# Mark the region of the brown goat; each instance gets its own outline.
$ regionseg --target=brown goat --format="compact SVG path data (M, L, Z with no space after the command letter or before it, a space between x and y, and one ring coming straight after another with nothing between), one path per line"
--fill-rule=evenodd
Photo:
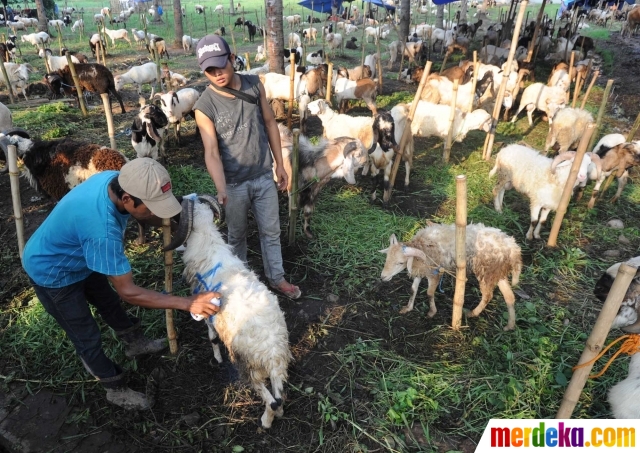
M327 78L328 64L322 64L311 70L305 72L301 77L301 81L306 79L306 85L307 91L310 96L318 95L319 96L324 96L325 89L327 82Z
M113 75L105 66L95 63L88 64L75 64L75 69L81 86L84 91L101 94L108 93L116 97L121 107L122 113L126 113L122 98L116 90ZM60 77L63 83L69 87L79 104L77 92L75 92L75 84L68 65L55 73L47 75L46 79L56 75Z
M591 157L594 162L600 159L602 170L598 178L593 190L592 196L587 207L592 209L598 196L600 187L603 181L610 175L615 174L618 182L618 188L615 196L611 199L611 203L615 202L620 196L627 182L629 174L628 170L632 167L640 165L640 142L623 143L610 149L602 157L592 153ZM578 199L582 196L583 186L577 194Z

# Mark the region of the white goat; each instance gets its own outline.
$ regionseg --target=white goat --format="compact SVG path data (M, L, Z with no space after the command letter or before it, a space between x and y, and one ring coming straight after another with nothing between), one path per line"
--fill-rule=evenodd
M418 231L409 242L402 243L397 240L395 235L391 235L389 248L379 251L387 255L385 265L381 275L382 281L390 281L393 276L407 268L409 276L413 277L412 294L408 304L400 310L401 314L407 313L413 309L421 278L427 278L430 307L427 317L433 317L437 312L434 297L435 291L445 272L453 272L456 268L456 255L455 248L456 226L433 224ZM512 285L517 286L522 267L521 250L514 238L495 228L486 227L482 224L471 224L466 226L466 251L467 265L479 281L482 298L478 305L468 316L478 317L493 297L493 291L497 285L503 295L507 306L509 318L504 331L515 330L515 297L507 277L512 274Z
M196 47L199 40L191 37L187 35L183 35L182 40L183 51L189 51L193 49Z
M26 88L28 84L30 70L28 64L20 64L5 62L4 64L12 91L15 96L17 96L17 89L21 90L26 100L28 100L26 93ZM0 86L4 86L5 82L4 77L0 77Z
M50 40L49 35L45 32L37 32L39 33L34 33L23 35L21 37L21 42L27 42L31 44L35 47L44 46L44 44L49 44Z
M40 49L38 53L40 58L46 58L51 72L57 71L69 65L65 56L56 56L52 55L52 51L49 49ZM74 64L78 64L81 62L75 56L71 55L71 59Z
M174 126L175 135L178 141L180 141L180 128L182 119L188 115L194 117L193 108L200 96L200 93L196 90L192 88L185 88L176 92L170 91L159 96L161 101L161 108L167 117L170 124Z
M184 278L190 283L192 293L207 291L217 291L222 294L219 313L207 319L208 332L216 360L222 362L219 344L220 339L225 344L232 362L236 363L241 372L265 403L265 411L261 418L262 428L270 428L274 418L283 416L283 386L287 378L287 369L292 357L289 349L287 326L277 298L240 259L235 256L213 222L214 217L209 205L221 216L221 208L213 197L201 196L198 201L187 199L183 201L183 210L179 229L173 242L166 249L172 249L188 240L182 259L185 265ZM271 393L265 385L267 378L271 383Z
M128 37L128 33L126 29L124 29L112 30L105 27L104 26L104 31L110 38L112 42L112 46L115 47L115 41L118 40L124 40L128 42L131 47L133 45Z
M493 191L495 210L501 213L505 190L513 188L530 198L530 225L526 237L529 241L534 238L540 239L540 229L545 222L550 212L557 210L561 196L568 178L572 161L575 157L575 152L565 152L552 159L542 155L537 150L521 145L513 144L505 147L496 156L495 165L489 174L490 177L498 174L498 180ZM576 181L576 186L587 179L591 160L590 155L585 155L580 165Z
M577 148L579 142L581 138L585 133L589 123L594 123L594 117L586 110L567 107L558 111L554 118L553 122L550 126L545 145L544 151L547 152L557 143L559 144L559 153L565 152L572 148Z
M613 416L617 419L640 419L640 405L637 404L640 397L640 353L636 352L630 359L628 376L609 390L608 395L608 399Z
M145 84L153 84L150 97L153 98L157 82L157 65L153 61L139 66L135 66L125 73L115 76L114 79L116 91L121 91L124 85L129 84L133 84L136 88L139 95L141 94L141 86Z
M349 100L362 99L371 111L374 116L377 112L376 102L377 92L377 83L370 78L366 78L355 81L349 80L348 78L338 76L334 90L334 95L337 103L340 108L340 113L344 113L346 104Z
M519 113L526 108L530 127L533 125L532 115L534 110L538 109L544 111L547 115L549 124L552 124L552 120L558 110L565 107L566 101L566 95L564 90L560 86L548 87L541 83L535 83L528 86L523 92L518 110L512 119L512 123L516 122Z
M76 20L71 28L71 31L74 32L78 29L83 29L84 27L84 23L83 19L78 19L80 20Z

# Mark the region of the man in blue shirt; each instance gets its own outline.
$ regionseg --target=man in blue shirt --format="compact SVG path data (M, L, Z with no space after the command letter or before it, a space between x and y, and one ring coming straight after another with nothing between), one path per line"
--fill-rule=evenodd
M219 293L208 292L186 298L166 295L139 287L134 284L130 265L124 253L124 234L129 216L142 221L173 217L181 212L181 206L172 192L169 174L158 162L149 158L139 158L125 164L120 172L108 171L94 175L65 195L25 245L23 257L23 265L44 308L58 322L74 345L86 369L102 383L107 392L107 401L127 409L146 409L150 407L145 395L128 388L122 368L109 359L102 348L100 330L90 311L89 304L93 305L102 318L126 345L125 354L129 359L142 354L159 352L166 347L166 340L151 340L144 337L138 319L127 315L121 304L121 299L131 304L147 308L178 309L205 316L213 315L219 309L209 302Z

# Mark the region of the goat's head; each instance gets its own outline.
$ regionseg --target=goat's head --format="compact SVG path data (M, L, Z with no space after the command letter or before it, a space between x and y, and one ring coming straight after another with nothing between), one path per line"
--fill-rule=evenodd
M326 101L322 99L317 100L309 103L307 107L307 108L311 115L321 115L325 113L325 111L330 110L330 109Z
M564 152L555 157L551 164L551 168L550 170L552 174L556 174L557 167L564 167L569 166L571 162L575 159L576 153L577 152L569 151L568 152ZM590 156L585 154L582 161L580 166L578 172L576 179L576 184L586 181L588 176L588 168L592 161Z
M33 144L27 131L20 128L13 128L8 130L7 130L0 133L0 150L4 151L4 155L8 156L8 145L15 145L17 150L18 157L22 157L32 148ZM1 173L8 171L8 163L0 172ZM9 160L6 156L5 160Z
M160 135L157 129L166 127L168 124L168 119L164 112L160 108L153 104L148 104L143 106L139 115L140 119L147 124L147 131L150 137L158 142L161 141Z
M173 250L187 241L193 229L194 221L194 210L195 200L191 197L182 199L182 213L181 211L178 230L172 240L170 244L164 247L163 251L168 251ZM224 220L224 212L222 208L215 197L210 195L198 195L197 200L209 206L213 210L215 220L216 216L220 223Z
M357 139L353 139L344 145L343 152L343 176L347 183L354 185L356 184L355 173L357 170L365 165L368 159L367 151L361 141Z
M427 258L424 252L416 248L407 246L397 240L395 234L390 235L390 243L389 247L380 251L380 253L384 253L387 255L384 267L381 273L381 279L384 281L390 281L392 277L403 271L405 268L410 272L412 271L413 259L416 258L426 261Z

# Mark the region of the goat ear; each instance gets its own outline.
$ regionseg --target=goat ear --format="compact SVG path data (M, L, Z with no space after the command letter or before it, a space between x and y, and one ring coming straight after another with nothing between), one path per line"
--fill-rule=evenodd
M395 234L391 234L390 239L389 237L390 245L396 245L398 243L397 238Z
M379 253L382 253L387 254L389 250L389 248L387 248L385 249L379 250Z

